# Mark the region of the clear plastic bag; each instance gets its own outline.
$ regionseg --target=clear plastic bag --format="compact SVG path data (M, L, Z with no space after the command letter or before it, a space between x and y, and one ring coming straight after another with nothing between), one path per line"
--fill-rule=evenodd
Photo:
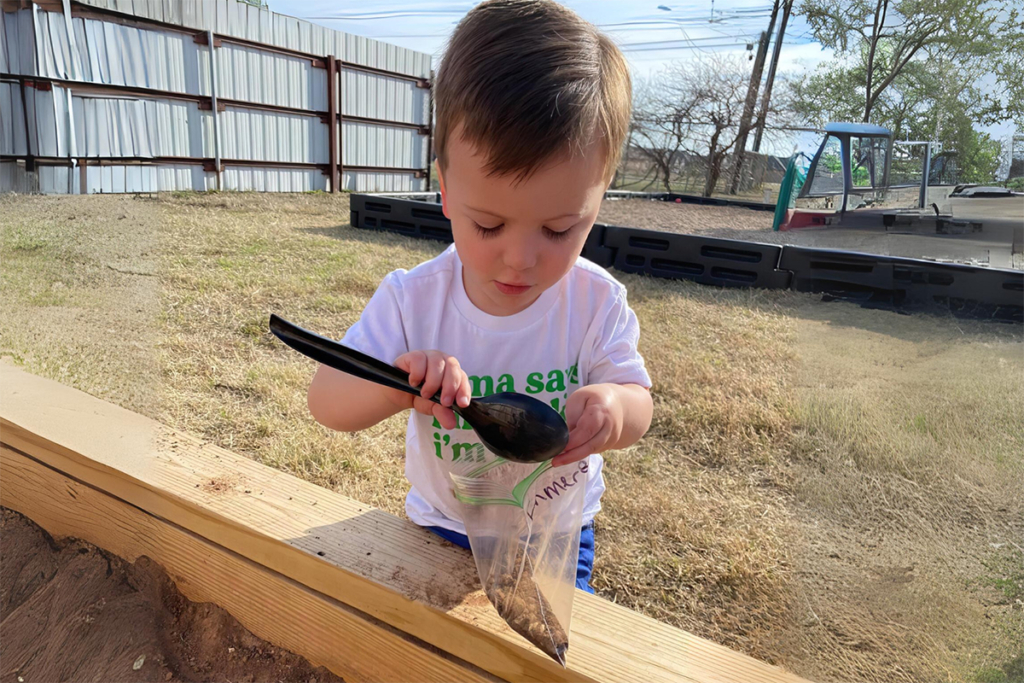
M464 463L457 473L451 473L455 496L462 504L464 521L483 588L500 615L515 631L564 666L573 603L588 465L585 461L553 469L550 462L528 465L514 463L489 455L491 459L486 462Z

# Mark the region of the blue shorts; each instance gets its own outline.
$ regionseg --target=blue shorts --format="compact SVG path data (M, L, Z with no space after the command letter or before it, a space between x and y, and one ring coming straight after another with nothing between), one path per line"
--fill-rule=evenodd
M576 578L576 587L589 593L595 593L589 584L593 566L595 549L594 534L594 526L592 522L581 529ZM460 547L471 550L468 536L439 527L425 527L430 531L444 539Z

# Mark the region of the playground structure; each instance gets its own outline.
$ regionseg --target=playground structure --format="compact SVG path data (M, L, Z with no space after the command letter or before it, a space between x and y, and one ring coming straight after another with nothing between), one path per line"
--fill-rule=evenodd
M830 123L825 127L823 140L812 158L800 153L792 157L780 190L774 228L783 231L813 229L848 230L863 234L912 235L920 238L908 246L912 252L897 255L1002 267L1019 267L1024 250L1024 195L1005 188L952 184L951 167L955 160L949 152L937 153L936 144L925 141L896 142L888 128L865 123Z

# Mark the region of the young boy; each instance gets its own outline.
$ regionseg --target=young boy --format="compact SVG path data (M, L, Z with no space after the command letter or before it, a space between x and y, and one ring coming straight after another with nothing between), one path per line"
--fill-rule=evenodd
M451 405L467 406L471 397L506 391L530 394L554 407L567 420L571 439L554 466L576 463L585 476L585 502L576 586L588 591L593 558L593 522L604 488L602 451L630 447L648 430L652 414L651 383L637 349L639 329L622 284L580 255L620 156L630 117L631 87L626 62L611 41L573 12L549 0L493 0L476 6L457 26L436 78L436 151L444 214L451 220L455 245L412 270L389 273L342 342L409 372L412 385L422 384L422 398L374 385L322 365L307 392L310 411L321 424L340 431L358 431L411 408L406 437L407 514L412 521L465 548L470 548L448 474L454 461L480 443L473 431L452 413ZM440 388L443 407L427 401Z

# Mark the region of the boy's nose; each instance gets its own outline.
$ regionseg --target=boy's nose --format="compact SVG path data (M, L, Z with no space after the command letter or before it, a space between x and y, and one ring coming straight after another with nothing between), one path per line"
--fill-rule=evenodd
M536 247L527 241L521 243L509 245L504 251L503 256L504 265L509 268L518 271L524 271L533 268L536 264L538 259L538 255Z

